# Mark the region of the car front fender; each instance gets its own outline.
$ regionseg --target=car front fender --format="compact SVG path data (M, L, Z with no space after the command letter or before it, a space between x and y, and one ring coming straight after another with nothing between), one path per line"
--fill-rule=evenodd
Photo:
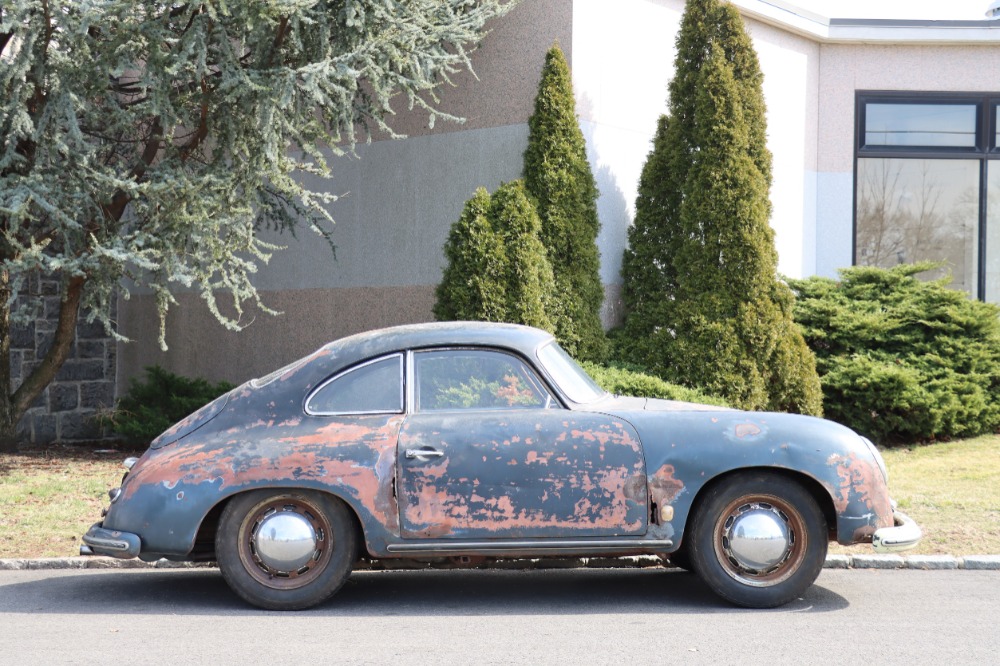
M807 485L821 490L821 504L831 509L836 520L836 540L843 544L871 542L876 529L893 526L893 512L884 474L863 439L851 430L832 422L808 416L772 413L756 413L721 410L717 412L634 412L620 415L633 423L643 444L652 499L656 504L662 528L681 535L698 494L712 481L737 470L767 468L781 470L808 480ZM657 486L670 490L657 498Z

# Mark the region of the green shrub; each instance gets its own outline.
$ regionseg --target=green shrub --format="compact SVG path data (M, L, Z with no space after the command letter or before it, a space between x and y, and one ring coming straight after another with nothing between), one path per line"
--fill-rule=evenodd
M129 391L119 402L109 421L112 428L130 445L145 446L163 431L209 402L232 389L235 385L225 382L213 384L203 379L183 377L169 372L158 366L145 367L145 379L131 379Z
M728 406L726 402L720 398L710 396L699 391L667 382L657 377L644 373L637 367L623 364L602 365L584 361L580 364L592 378L605 390L617 395L658 398L722 406Z
M818 277L789 281L798 295L795 307L796 320L803 326L807 343L815 353L822 382L825 414L882 443L897 443L970 436L998 430L1000 421L1000 307L970 299L963 293L946 288L950 278L928 282L915 278L919 273L941 267L928 263L890 268L856 267L841 270L841 281Z
M465 320L503 321L507 311L507 297L504 282L507 260L502 241L495 232L488 218L492 198L485 188L479 188L465 206L459 220L452 225L444 250L447 263L441 280L436 289L436 303L432 309L438 321Z
M554 281L551 266L540 238L540 220L521 180L501 184L493 196L481 187L466 204L460 219L452 225L444 250L447 262L441 282L436 289L436 302L432 310L438 320L468 320L518 323L554 331L552 312L558 307L553 299Z

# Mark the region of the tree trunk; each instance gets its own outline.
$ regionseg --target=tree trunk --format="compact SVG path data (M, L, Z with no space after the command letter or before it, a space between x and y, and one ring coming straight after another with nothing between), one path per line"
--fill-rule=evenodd
M79 276L70 277L64 284L58 321L51 346L42 360L24 380L17 389L11 392L10 353L10 310L7 304L10 294L9 275L4 271L0 276L0 390L0 451L15 451L18 445L16 434L17 425L28 409L38 398L54 378L69 356L75 336L81 300L86 279Z

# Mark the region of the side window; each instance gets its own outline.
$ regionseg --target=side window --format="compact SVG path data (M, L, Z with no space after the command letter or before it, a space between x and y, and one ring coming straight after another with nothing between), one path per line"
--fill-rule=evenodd
M544 409L558 404L535 374L523 361L506 353L481 350L454 349L414 353L414 370L416 378L416 401L418 411L468 409Z
M346 371L323 384L307 399L305 407L307 413L315 415L349 414L356 413L403 413L403 358L400 353L391 356L369 362Z

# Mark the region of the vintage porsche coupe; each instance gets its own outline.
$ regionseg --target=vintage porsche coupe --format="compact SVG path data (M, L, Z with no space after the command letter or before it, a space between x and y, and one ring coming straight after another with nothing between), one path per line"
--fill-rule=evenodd
M712 590L735 605L773 608L797 597L817 579L830 542L871 543L878 552L904 550L918 542L921 530L890 501L885 464L873 443L844 427L818 418L773 413L753 413L664 400L612 396L604 391L543 331L522 326L465 322L404 326L355 335L327 345L295 363L232 390L160 435L140 458L126 461L127 472L104 517L84 535L82 553L148 560L216 560L227 583L247 602L267 609L302 609L321 603L337 591L360 558L478 564L484 559L655 554L696 572Z

